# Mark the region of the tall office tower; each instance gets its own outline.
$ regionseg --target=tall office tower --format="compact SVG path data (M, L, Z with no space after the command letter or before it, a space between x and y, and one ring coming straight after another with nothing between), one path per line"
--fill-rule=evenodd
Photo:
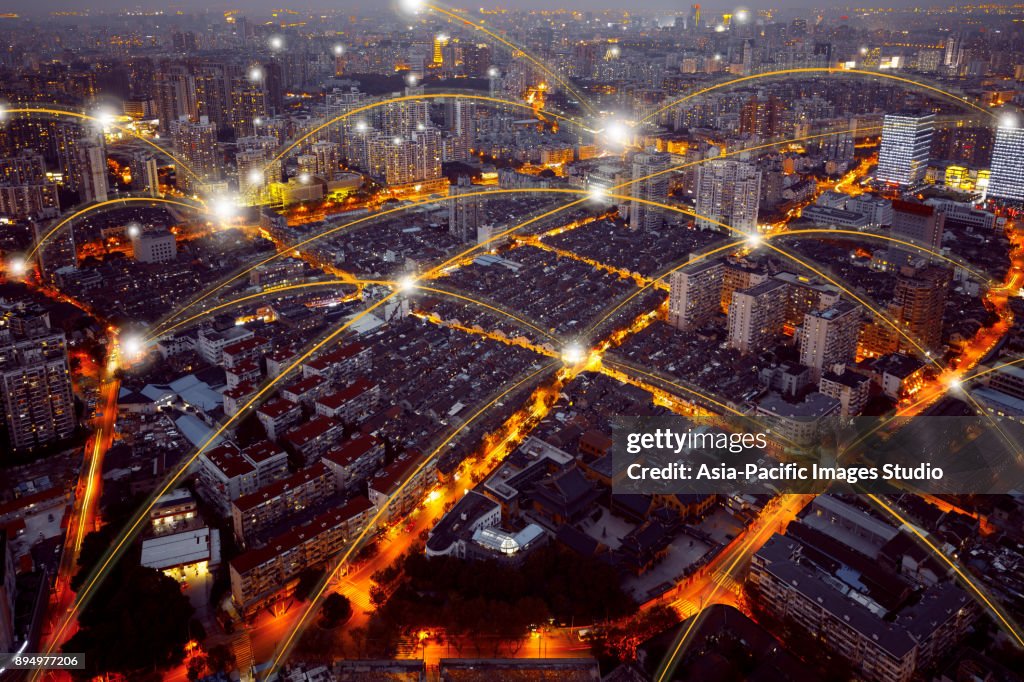
M728 225L747 234L755 234L757 230L757 218L760 195L761 173L754 165L733 160L717 159L698 166L696 201L696 213ZM703 229L724 229L707 220L697 219L697 225Z
M217 128L204 117L195 123L189 121L185 116L171 125L171 135L178 153L199 179L198 181L182 169L176 170L176 183L186 191L197 191L201 189L200 185L215 182L221 180L222 166L217 141Z
M69 268L77 268L77 261L76 246L74 236L74 222L72 221L63 227L49 238L44 246L37 251L38 266L44 280L51 282L57 272ZM36 243L40 243L43 237L48 234L58 222L56 219L50 221L33 222L34 235Z
M193 121L197 117L195 80L187 65L173 62L164 62L158 66L154 74L153 92L161 131L166 134L171 131L171 126L184 116Z
M728 315L728 344L743 353L757 352L769 349L781 337L784 328L788 298L788 284L781 280L773 278L746 290L734 292Z
M236 137L244 137L257 135L257 122L266 118L268 114L267 95L265 87L262 81L254 81L247 76L232 79L231 100L229 118Z
M481 43L473 44L461 44L463 71L467 77L474 77L479 78L488 77L488 72L492 65L492 59L490 47L486 44Z
M284 102L285 82L286 78L284 66L277 61L266 62L262 67L264 76L263 81L266 97L265 105L267 110L273 114L279 114L283 112Z
M818 381L823 373L831 370L834 365L850 363L855 359L861 324L860 309L849 301L841 301L825 311L813 311L806 313L799 334L800 364L811 368L814 381Z
M668 313L668 323L682 330L690 330L699 328L708 322L721 311L720 299L723 282L724 265L720 260L706 260L685 267L672 273L669 280L670 290Z
M996 131L994 148L992 153L991 172L987 196L1014 201L1024 201L1024 129L1014 126L1001 126Z
M132 190L144 192L154 197L160 194L158 164L155 156L147 152L140 152L131 157Z
M5 310L0 318L0 404L6 424L9 443L12 451L30 451L44 445L69 437L75 430L75 415L64 333L50 329L45 312L20 307Z
M85 202L102 202L107 200L108 195L106 146L101 138L83 140L78 148L80 179L78 183L80 198Z
M314 158L314 170L312 174L328 182L332 181L340 175L340 146L336 143L325 141L321 141L312 145L308 153Z
M477 230L480 225L481 212L480 197L474 197L466 199L455 199L449 202L449 233L463 242L477 239ZM449 186L449 196L455 196L480 191L472 185L468 176L459 176L456 185Z
M444 48L449 44L449 37L445 34L439 34L434 37L432 48L432 62L434 66L442 66L444 63L443 53L444 55Z
M946 39L943 56L943 65L952 71L958 70L961 65L963 56L963 39L961 34L952 34Z
M914 185L924 180L929 158L935 119L934 114L888 114L884 117L881 146L880 146L876 176L879 181L901 185Z
M691 31L698 32L701 27L701 7L698 3L691 6L690 11L688 26Z
M660 172L669 169L672 156L666 153L645 152L634 155L632 162L632 183L629 187L629 195L645 201L666 202L668 197L669 174ZM664 220L664 210L641 201L631 200L629 204L630 228L648 230L661 228ZM646 177L656 173L662 173L654 177Z
M783 101L773 95L764 98L755 95L750 98L741 109L740 122L740 133L746 135L754 135L762 139L767 139L779 135L782 131L784 107Z
M203 62L194 67L194 77L197 117L206 116L209 121L220 127L229 124L228 112L230 108L229 70L225 64L214 62Z

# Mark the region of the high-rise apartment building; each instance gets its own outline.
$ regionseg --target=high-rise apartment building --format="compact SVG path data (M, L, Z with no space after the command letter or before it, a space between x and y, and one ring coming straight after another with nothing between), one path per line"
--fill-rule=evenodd
M783 333L789 294L789 285L781 280L773 278L746 290L734 292L728 315L728 341L730 346L739 350L743 353L756 352L770 348Z
M81 199L85 202L102 202L107 200L108 195L106 147L102 140L86 139L78 146L80 178L78 184L78 189Z
M229 119L237 137L253 136L257 134L258 122L266 118L268 114L267 92L263 83L259 80L254 80L248 76L232 79Z
M696 190L696 213L719 223L723 223L748 234L756 233L761 180L761 173L754 165L734 160L716 159L698 166ZM697 226L707 229L725 229L708 220L697 218Z
M664 221L664 209L643 202L651 201L665 203L668 197L669 173L661 173L670 167L671 157L668 153L647 152L635 154L632 161L632 183L629 187L629 195L642 201L632 200L629 204L630 228L635 229L658 229Z
M199 182L189 174L181 170L176 173L177 183L187 190L198 190L197 184L211 183L221 180L221 161L218 147L216 126L205 117L200 118L199 122L194 123L183 117L171 124L171 132L175 147L183 160L199 178Z
M76 423L64 332L50 329L48 313L22 305L0 311L0 406L6 426L8 442L13 451L28 451L67 438L75 431Z
M454 199L448 203L449 213L449 233L463 242L475 240L481 221L481 213L480 196L464 199ZM449 195L453 196L481 191L473 186L467 176L460 176L456 185L449 186Z
M991 164L991 173L987 192L987 196L1014 201L1024 201L1024 128L1013 126L999 126L996 131Z
M153 93L156 106L160 129L165 133L171 133L172 125L183 117L194 121L198 116L196 102L196 86L194 78L187 65L173 62L165 62L158 67L154 73Z
M835 365L851 363L855 358L858 339L860 331L860 309L849 301L841 301L834 306L824 311L812 311L805 314L799 335L800 363L811 369L815 382Z
M924 179L930 154L935 118L933 113L907 114L888 114L884 117L881 146L880 146L876 176L879 181L903 186L919 184Z
M671 274L669 279L670 291L668 314L668 323L682 330L689 330L698 328L705 324L721 311L720 299L723 284L724 264L719 260L705 260L683 268Z

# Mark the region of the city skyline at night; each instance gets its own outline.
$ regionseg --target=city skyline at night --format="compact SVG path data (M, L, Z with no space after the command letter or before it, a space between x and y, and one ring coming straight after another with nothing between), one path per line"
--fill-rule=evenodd
M0 15L0 449L1 453L0 679L139 680L873 680L1021 679L1024 501L1018 487L1024 416L1024 231L1024 33L1018 6L815 8L756 6L464 8L410 0L381 7L27 6ZM647 424L664 424L727 446L678 445L663 469ZM808 461L823 480L790 482Z

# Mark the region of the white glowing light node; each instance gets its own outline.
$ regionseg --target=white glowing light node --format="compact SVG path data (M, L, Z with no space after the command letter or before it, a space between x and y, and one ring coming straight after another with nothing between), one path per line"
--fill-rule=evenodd
M411 276L404 276L398 282L398 288L403 293L411 293L417 287L416 279Z
M607 139L611 142L617 145L625 145L630 141L632 136L630 127L620 121L616 121L611 123L605 128L604 133Z
M583 346L578 343L571 343L564 347L562 353L562 358L564 363L570 365L576 365L584 361L587 357L587 353Z
M145 344L143 339L136 335L131 334L119 339L119 343L123 354L126 358L136 358L145 350Z
M141 234L141 227L137 224L132 223L128 225L126 231L129 238L133 239L138 238Z
M9 260L7 264L7 270L12 276L19 277L24 276L28 269L28 264L23 258L15 257Z

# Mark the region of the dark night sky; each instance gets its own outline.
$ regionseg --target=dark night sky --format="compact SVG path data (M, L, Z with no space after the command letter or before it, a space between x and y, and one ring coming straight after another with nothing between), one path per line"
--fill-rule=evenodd
M366 0L343 0L336 2L325 0L306 0L300 3L286 2L279 0L212 0L178 0L172 3L150 0L134 3L127 3L123 0L89 0L85 2L76 2L72 0L9 0L0 4L0 11L12 11L29 15L58 10L79 10L86 9L106 11L115 11L127 9L139 9L150 10L160 8L171 11L180 9L189 12L201 10L221 11L225 9L240 9L251 16L258 16L273 8L287 7L300 11L307 9L369 9L376 12L384 3L371 3ZM500 3L500 7L533 9L538 8L549 9L553 7L572 9L626 9L646 12L685 11L693 0L650 0L639 6L619 0L559 0L553 3L549 0L514 0ZM787 0L782 4L767 2L743 2L733 5L728 2L701 3L707 10L729 11L741 6L751 9L773 7L782 9L821 6L821 2ZM910 6L914 4L911 0L889 0L885 6ZM490 7L497 5L489 3L483 6ZM837 5L828 7L835 11ZM461 3L450 3L457 6Z

